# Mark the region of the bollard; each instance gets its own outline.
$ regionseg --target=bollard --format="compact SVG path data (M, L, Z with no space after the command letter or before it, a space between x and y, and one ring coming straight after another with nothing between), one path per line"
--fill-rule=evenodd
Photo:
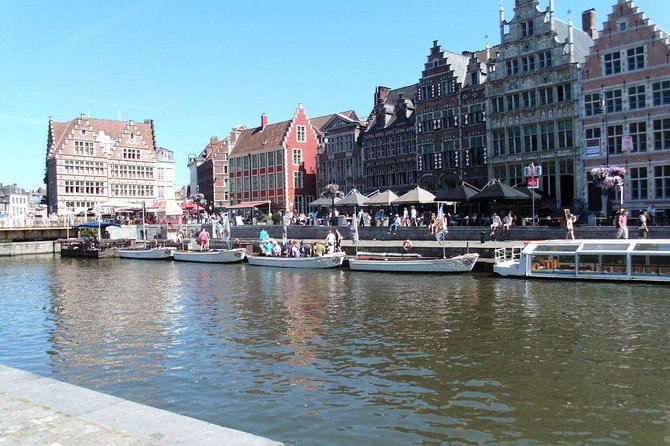
M480 241L482 244L485 243L486 234L485 231L481 231L480 234Z

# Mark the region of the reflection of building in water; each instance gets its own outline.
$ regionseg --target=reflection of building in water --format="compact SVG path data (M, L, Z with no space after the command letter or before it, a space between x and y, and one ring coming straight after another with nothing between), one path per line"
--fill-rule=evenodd
M169 264L165 264L159 277L155 276L156 266L144 265L134 261L120 262L116 259L98 260L85 264L74 259L70 266L57 269L51 285L53 325L49 338L52 344L52 360L55 373L65 376L92 379L98 388L117 382L145 381L147 377L164 372L165 351L173 344L175 330L175 318L179 310L174 308L176 304L176 284L167 270ZM123 277L123 283L118 282L118 277Z

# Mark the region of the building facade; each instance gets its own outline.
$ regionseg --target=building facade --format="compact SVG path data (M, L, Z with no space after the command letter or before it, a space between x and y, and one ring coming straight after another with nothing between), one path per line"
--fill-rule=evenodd
M354 111L348 111L310 120L320 138L317 160L317 192L322 191L327 184L338 184L342 192L346 193L355 188L360 191L365 189L366 181L363 172L363 160L361 146L362 134L365 130L367 123L360 120Z
M242 130L229 155L229 196L231 205L243 205L247 203L267 202L281 209L307 213L308 205L316 197L316 158L319 141L301 103L291 120L270 124L266 114L261 115L261 126Z
M156 190L158 199L173 200L175 195L174 186L175 188L175 171L174 152L164 148L160 147L157 149L156 160Z
M670 42L666 33L655 26L631 1L619 0L613 7L602 27L583 67L582 99L584 130L584 181L589 183L584 197L591 212L604 212L601 191L592 183L589 172L594 166L617 165L626 167L623 202L625 207L637 212L652 204L661 212L670 212L670 58ZM587 25L595 28L595 11L587 11L582 19ZM609 199L618 205L620 198L611 189Z
M580 65L584 60L593 41L587 33L573 27L570 20L567 25L554 17L553 0L545 10L540 10L538 0L515 0L514 18L509 21L504 20L504 9L500 8L500 43L492 58L486 84L487 134L488 143L489 177L499 179L510 185L525 184L524 168L532 163L543 168L538 187L546 199L544 203L551 211L563 207L570 207L579 213L583 208L582 200L584 185L582 174L579 99Z
M157 199L157 150L153 120L145 120L144 122L103 120L90 118L82 114L79 118L66 122L55 122L50 118L46 162L46 177L48 210L63 215L72 210L92 208L98 203L112 198L135 202L143 202ZM167 188L174 189L174 180L170 183L166 177L160 183Z
M434 193L440 189L454 187L464 181L474 185L483 185L487 179L487 161L485 97L486 61L480 61L481 54L465 52L461 54L444 51L438 43L434 41L419 82L416 106L416 129L418 185Z
M417 84L409 86L393 90L387 87L378 86L375 92L373 109L368 119L368 126L363 134L362 148L363 158L363 170L366 180L366 186L362 192L368 193L390 189L399 195L412 189L417 183L417 162L414 100L417 90Z

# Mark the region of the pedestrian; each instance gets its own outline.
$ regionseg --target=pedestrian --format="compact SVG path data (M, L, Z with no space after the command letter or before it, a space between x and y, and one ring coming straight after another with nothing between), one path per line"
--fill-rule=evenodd
M568 210L566 210L565 217L566 239L570 239L574 240L575 239L574 230L574 224L577 218Z
M200 244L200 249L201 251L205 251L209 250L209 234L203 227L198 237Z
M646 211L642 211L639 217L639 221L638 236L640 238L647 238L648 230L648 215Z
M619 238L624 239L628 239L629 233L627 226L628 211L623 208L622 207L618 213L617 222L617 231L616 238L619 239Z

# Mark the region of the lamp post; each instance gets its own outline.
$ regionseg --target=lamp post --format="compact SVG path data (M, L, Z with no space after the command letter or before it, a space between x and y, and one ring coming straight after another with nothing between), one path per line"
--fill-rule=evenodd
M599 95L601 112L603 113L604 131L604 137L605 161L606 161L605 165L609 168L609 152L608 129L608 113L606 95L605 96L604 86L601 84ZM607 218L609 214L609 194L608 189L602 188L602 200L601 204L603 216Z

